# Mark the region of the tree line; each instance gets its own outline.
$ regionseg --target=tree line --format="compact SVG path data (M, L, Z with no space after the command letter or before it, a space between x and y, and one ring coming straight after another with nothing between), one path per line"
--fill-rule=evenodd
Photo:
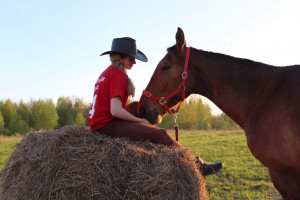
M16 134L20 134L22 135L35 130L48 130L62 127L68 125L72 125L87 126L87 119L91 105L90 103L86 103L81 99L77 97L60 97L55 104L51 99L30 100L27 104L21 100L17 103L13 102L9 99L0 101L0 135L4 135L8 136ZM212 115L211 109L208 104L203 103L202 99L197 96L193 96L182 103L177 119L180 128L187 129L201 129L205 130L216 129L237 129L240 127L227 116L223 113L217 116ZM173 117L167 114L159 126L165 128L173 128L174 124Z
M22 135L32 131L39 130L48 130L62 127L68 125L74 125L87 126L87 119L90 108L90 104L85 103L82 99L75 97L76 98L66 97L60 97L57 101L56 106L53 101L54 100L49 99L43 100L31 100L27 103L25 103L21 100L17 103L13 102L9 99L0 101L0 135L5 135L9 136L17 133Z
M211 107L207 104L203 102L199 95L192 95L181 104L179 113L177 115L177 121L179 128L187 129L192 130L190 129L201 130L221 130L219 129L225 130L240 129L240 127L224 113L216 116L212 114ZM159 126L165 128L170 129L174 128L174 120L171 115L167 114L163 119Z

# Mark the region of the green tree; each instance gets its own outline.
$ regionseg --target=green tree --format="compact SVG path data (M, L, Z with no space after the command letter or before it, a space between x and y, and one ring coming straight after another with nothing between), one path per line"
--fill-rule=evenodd
M59 127L62 127L68 125L72 125L75 123L75 119L76 115L74 117L74 109L72 112L71 110L73 106L72 100L68 97L67 98L61 97L60 97L57 102L56 109L57 113L59 117L58 123Z
M85 121L85 125L87 125L87 120L91 106L91 103L83 103L85 102L81 99L77 98L75 98L74 105L74 107L78 108L78 112L81 113Z
M223 113L219 116L222 118L224 122L225 127L223 128L228 129L238 129L239 127L235 122L224 113Z
M240 127L230 118L224 113L219 114L221 115L215 116L214 117L212 120L213 121L212 124L213 129L239 129Z
M221 128L219 127L224 127L224 119L222 118L216 117L212 115L211 109L209 105L203 102L203 101L199 95L191 95L188 99L184 101L181 105L179 113L178 112L177 123L179 124L179 128L188 129L199 129L210 130L210 129L218 127L219 130ZM168 114L163 118L163 119L161 124L158 126L169 129L174 127L174 121L172 116Z
M16 114L14 114L11 121L9 128L10 134L12 135L16 133L23 134L28 133L30 129L27 123L21 119L19 118L21 117Z
M166 129L170 129L174 128L174 121L173 117L169 114L167 113L164 117L161 122L158 126Z
M57 102L56 109L59 116L59 127L62 127L66 125L87 125L87 120L91 104L87 104L81 99L77 97L73 98L67 97L60 97ZM84 120L84 124L82 123L82 119Z
M33 120L34 128L37 130L43 129L47 130L55 128L58 126L58 115L55 108L54 103L51 101L53 100L38 100L33 103L32 110Z
M1 110L0 112L0 130L4 129L4 123L5 125L4 120Z
M197 115L196 102L194 99L190 99L190 101L185 101L182 105L179 112L177 121L181 128L188 129L196 129L197 123Z
M10 99L7 99L5 102L4 106L2 110L2 114L4 119L5 126L3 127L8 128L9 128L11 122L13 117L16 113L16 111L13 105L13 104Z
M18 126L18 130L17 132L23 135L33 130L33 128L30 128L26 122L20 119L18 122L17 128Z
M189 100L184 101L180 106L180 108L179 113L175 114L177 115L177 122L179 126L179 128L188 129L196 129L197 123L197 118L196 107L197 105L195 104L196 100L195 98L189 98ZM174 127L174 119L171 115L167 113L163 119L161 124L158 126L169 129L173 129ZM176 109L178 105L177 105L173 107Z
M83 114L78 112L75 119L75 125L79 125L84 126L86 122L85 123L85 119L83 115L81 115Z
M83 103L85 102L81 99L77 97L76 96L73 100L74 104L72 105L78 109L78 113L79 112L83 115L86 109L86 103Z
M201 98L200 97L197 103L197 119L198 117L197 124L198 124L197 128L199 129L210 130L212 127L211 120L213 115L212 114L211 109L209 105L204 103L203 102Z
M89 112L91 108L91 103L87 103L89 104L84 104L83 110L82 114L85 120L85 125L89 125L86 123L88 123L87 119L88 119Z
M0 102L0 111L3 112L5 103L4 103L2 99Z
M24 121L27 125L29 127L33 127L33 124L32 113L31 109L29 105L24 103L22 100L20 100L19 105L17 109L17 113L20 118L20 120Z
M178 122L182 128L189 129L203 129L207 130L211 129L211 119L212 115L210 106L207 104L203 103L203 102L199 95L191 95L182 105L180 111L178 115Z
M4 127L6 127L5 124L4 118L2 114L2 111L3 113L5 103L2 101L0 101L0 135L4 135L7 136L11 135L10 131L9 130Z
M72 106L70 110L69 108L69 112L71 117L70 117L68 125L75 125L76 121L77 114L79 113L78 108L77 108L73 106L73 108Z
M11 120L8 128L11 134L11 135L16 133L17 131L18 133L18 124L19 118L16 112L11 116Z

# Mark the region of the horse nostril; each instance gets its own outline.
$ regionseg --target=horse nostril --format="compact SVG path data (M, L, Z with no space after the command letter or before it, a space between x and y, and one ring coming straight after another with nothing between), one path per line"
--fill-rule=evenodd
M141 117L145 115L145 108L143 107L142 106L139 110L139 114Z
M152 113L152 116L155 120L157 118L158 114L158 110L156 109L154 109Z

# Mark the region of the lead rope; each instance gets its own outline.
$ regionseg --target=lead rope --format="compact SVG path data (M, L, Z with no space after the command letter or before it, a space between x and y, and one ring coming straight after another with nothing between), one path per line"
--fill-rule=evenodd
M177 118L177 115L175 114L173 114L174 125L175 133L176 140L178 143L178 133L179 133L177 121L176 122Z

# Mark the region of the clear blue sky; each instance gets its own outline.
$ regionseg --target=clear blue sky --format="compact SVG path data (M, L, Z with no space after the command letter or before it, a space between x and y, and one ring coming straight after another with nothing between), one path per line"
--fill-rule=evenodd
M138 62L128 74L134 80L137 89L136 100L141 95L141 91L145 88L158 62L166 54L166 48L174 44L177 27L181 27L185 33L187 44L200 49L241 57L278 66L300 64L300 1L260 0L217 0L213 1L195 0L154 0L150 1L132 0L121 0L111 1L91 0L87 1L81 0L53 0L49 1L41 0L0 0L0 100L10 99L16 102L22 99L27 103L30 98L37 99L51 98L55 102L59 96L74 96L83 98L87 103L92 101L94 83L100 74L110 64L108 56L99 56L99 54L110 49L113 38L129 36L136 39L138 48L147 55L149 63Z

